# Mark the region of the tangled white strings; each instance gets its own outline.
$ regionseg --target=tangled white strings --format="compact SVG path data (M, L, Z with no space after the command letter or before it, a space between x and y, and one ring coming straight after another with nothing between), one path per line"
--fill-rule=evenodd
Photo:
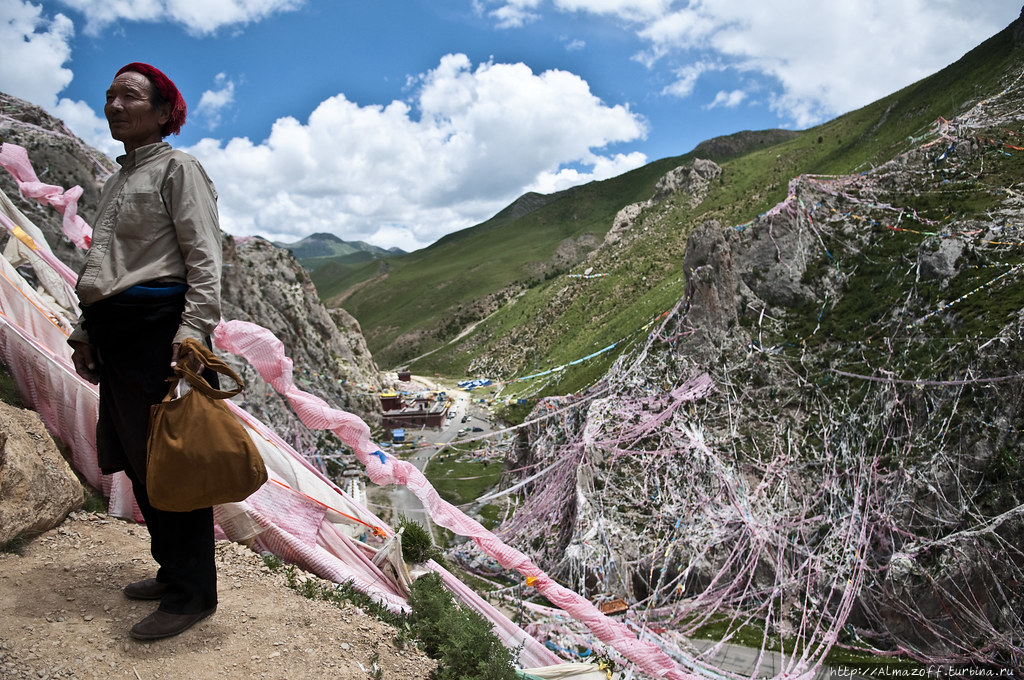
M840 251L878 258L870 246L882 239L904 239L908 252L954 239L989 276L951 301L929 308L920 294L920 264L893 261L890 284L900 289L899 301L852 346L839 348L840 363L808 351L809 342L830 342L819 334L830 303L820 305L805 337L786 339L787 326L761 313L747 343L734 346L706 375L688 358L686 306L677 307L645 346L622 358L594 393L546 400L552 416L529 427L529 451L515 466L536 477L522 486L521 506L500 532L581 593L624 596L632 603L626 619L644 639L653 639L683 666L718 677L742 677L715 667L713 657L720 645L740 640L740 629L759 630L761 653L781 645L785 664L778 677L807 677L835 645L911 657L922 662L1019 666L1024 658L1024 574L1022 481L997 476L991 459L1000 451L1021 453L1022 373L1020 305L993 338L957 337L951 318L980 297L1002 296L1012 301L1024 257L1024 232L1016 189L985 185L985 171L1024 155L1018 77L1005 90L956 121L938 121L927 143L869 173L853 177L802 177L792 183L787 201L752 224L755 231L790 222L830 266L839 285L854 274L832 255ZM961 198L976 191L1004 194L986 221L958 224L924 217L897 204L898 196L933 191ZM624 661L566 621L538 617L531 629L567 654L592 649ZM712 627L721 632L719 644L700 654L686 639ZM922 355L922 348L938 343L947 351ZM914 367L914 375L899 375L894 367Z

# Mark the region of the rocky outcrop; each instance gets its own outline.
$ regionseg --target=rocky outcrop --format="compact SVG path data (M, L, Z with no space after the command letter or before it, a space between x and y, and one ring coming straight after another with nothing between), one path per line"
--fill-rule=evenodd
M1021 455L1024 364L1019 252L1022 217L1015 162L992 137L1024 135L1023 92L1015 71L1003 80L1010 87L964 115L957 128L935 125L939 145L927 138L915 149L859 175L793 177L785 200L745 224L730 225L706 218L691 231L682 260L686 296L597 383L573 396L544 399L532 414L521 469L551 469L532 485L503 531L558 577L605 594L658 603L666 627L693 615L755 618L775 635L832 624L843 642L887 650L911 650L921 662L977 664L1005 668L1019 657L1024 566L1018 547L1024 540L1024 459ZM606 264L622 242L674 227L657 209L642 213L592 260Z
M307 272L290 253L259 237L239 238L228 236L224 238L224 272L222 280L222 314L225 319L235 319L255 323L273 332L284 344L286 355L292 359L297 386L324 399L334 406L356 413L372 424L379 424L379 403L376 395L382 387L378 370L367 348L357 321L342 309L328 310L319 299ZM295 420L291 410L251 368L238 359L227 357L246 382L244 397L246 408L285 435L294 431Z
M645 206L644 202L639 202L627 205L618 211L614 219L611 227L604 237L604 245L613 245L619 241L623 233L630 228L642 212Z
M613 245L619 242L626 231L630 229L644 211L658 205L670 197L687 204L692 208L700 204L706 196L710 182L721 175L722 171L721 167L712 161L703 159L695 159L692 164L679 166L668 172L657 181L652 197L646 201L631 204L626 206L619 211L604 239L604 245Z
M29 103L0 92L0 141L24 147L41 182L60 186L66 190L79 185L84 191L78 203L78 212L88 221L95 212L103 182L116 170L117 164L99 151L88 146L71 133L62 122ZM61 216L56 210L33 201L21 199L13 178L0 168L0 187L25 215L43 231L51 248L60 259L77 271L84 262L85 252L79 249L62 234ZM7 232L0 229L0 242Z
M667 173L657 182L654 195L648 203L652 205L659 203L671 195L680 194L685 198L691 207L699 205L706 195L710 182L721 175L722 171L721 167L712 161L698 158L689 166L680 166Z
M69 513L82 507L84 501L83 488L35 412L0 402L0 548L21 536L32 536L59 525Z
M683 270L686 276L686 298L689 303L689 322L694 330L690 340L700 340L693 343L696 352L711 346L717 351L727 342L731 340L742 312L748 302L757 297L744 283L734 255L739 236L735 230L724 230L718 222L710 221L697 226L689 236L683 262Z

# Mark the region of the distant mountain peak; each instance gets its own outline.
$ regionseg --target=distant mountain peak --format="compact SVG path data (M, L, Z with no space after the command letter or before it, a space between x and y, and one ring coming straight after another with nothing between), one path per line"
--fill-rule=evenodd
M312 240L329 241L339 243L345 243L342 239L336 235L328 232L316 232L302 240Z
M312 269L328 260L364 261L405 254L401 249L395 248L386 249L360 241L347 241L330 232L317 232L292 243L274 242L276 246L291 251L304 267Z
M727 135L711 138L700 143L694 148L692 153L698 157L719 161L736 156L761 148L774 145L794 138L800 134L794 131L781 129L771 129L756 131L747 130Z

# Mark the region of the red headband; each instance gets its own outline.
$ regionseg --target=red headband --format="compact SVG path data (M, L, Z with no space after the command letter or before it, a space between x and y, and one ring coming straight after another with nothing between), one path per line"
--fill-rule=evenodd
M186 104L180 92L171 80L160 70L148 64L137 62L133 62L121 68L116 75L128 72L137 72L147 77L157 90L162 98L170 105L170 117L162 129L162 135L178 134L185 121L187 112Z

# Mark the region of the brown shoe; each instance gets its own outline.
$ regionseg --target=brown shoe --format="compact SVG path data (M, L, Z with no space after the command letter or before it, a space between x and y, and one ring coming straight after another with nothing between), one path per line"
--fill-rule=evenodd
M129 634L133 638L139 640L152 640L175 636L186 630L201 620L214 613L216 606L202 612L194 614L173 614L158 610L143 619L132 627Z
M169 584L161 582L154 578L149 578L143 580L131 583L124 587L123 591L126 596L131 599L142 600L158 600L163 596L169 587Z

